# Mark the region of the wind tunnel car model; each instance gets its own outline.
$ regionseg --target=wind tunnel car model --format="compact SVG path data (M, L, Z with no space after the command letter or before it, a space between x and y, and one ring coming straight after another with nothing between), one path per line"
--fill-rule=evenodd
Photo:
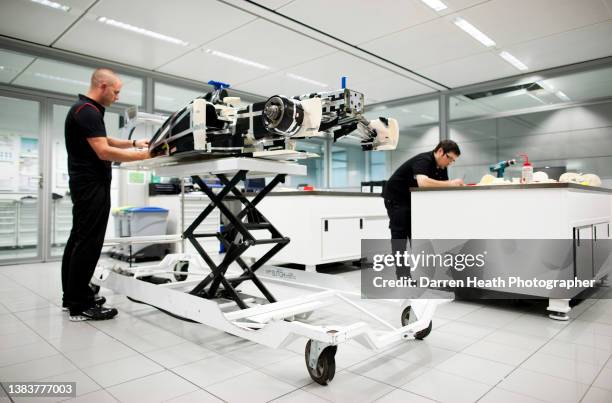
M263 152L281 150L293 150L295 146L294 140L324 135L328 133L333 136L334 141L341 137L348 136L358 139L363 150L394 150L397 145L399 133L397 120L383 117L370 121L364 119L364 94L347 89L328 92L313 93L289 98L279 95L274 96L263 102L258 102L239 108L234 105L240 102L239 98L229 97L225 89L219 88L193 100L168 118L154 135L150 142L151 156L171 156L195 151L203 153L252 156L256 152L258 157Z

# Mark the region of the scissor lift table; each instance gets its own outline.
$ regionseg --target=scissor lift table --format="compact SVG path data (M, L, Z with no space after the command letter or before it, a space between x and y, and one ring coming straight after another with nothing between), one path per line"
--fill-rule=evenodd
M271 258L289 242L257 209L257 205L279 183L284 182L286 175L306 175L306 167L297 163L242 157L179 160L170 156L129 164L130 169L155 169L157 175L169 177L190 177L212 201L181 236L192 243L198 255L176 254L168 255L157 265L127 269L99 269L93 282L137 301L148 304L179 318L204 324L261 344L275 348L283 347L300 337L309 338L305 350L306 365L311 378L323 386L332 380L335 372L335 356L337 345L352 339L369 349L386 348L410 338L423 339L431 330L431 322L436 306L445 300L420 300L404 301L397 314L402 326L394 326L354 301L360 296L358 291L339 278L289 269L264 266ZM345 303L379 323L386 330L378 330L363 321L345 326L325 326L309 324L307 320L312 312L339 303ZM195 230L216 207L230 222L223 231L212 234L196 234ZM250 202L236 186L248 177L273 177L262 191ZM199 244L198 237L215 236L226 246L226 253L219 264ZM312 293L278 301L264 283L310 289ZM250 246L272 244L271 249L257 260L248 263L240 257ZM236 287L249 280L264 297L260 298L241 293ZM236 213L229 208L224 199L230 194L241 203L243 209ZM205 182L206 177L216 177L224 187L216 194ZM254 238L252 231L268 230L271 237L264 239ZM241 272L231 278L229 268L237 265ZM411 311L416 315L416 321L408 322ZM168 281L152 282L151 278L164 279ZM257 274L263 266L263 276Z

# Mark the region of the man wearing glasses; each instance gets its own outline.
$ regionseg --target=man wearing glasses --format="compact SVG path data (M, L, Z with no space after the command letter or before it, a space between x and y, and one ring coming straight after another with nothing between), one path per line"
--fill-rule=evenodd
M416 155L401 165L392 175L386 183L383 193L385 205L390 221L389 227L391 232L393 253L406 251L407 239L412 239L411 230L411 202L410 187L445 187L464 186L463 179L448 179L447 167L456 161L460 154L460 150L457 144L451 140L442 140L433 150ZM410 271L403 273L397 272L398 276L410 277Z

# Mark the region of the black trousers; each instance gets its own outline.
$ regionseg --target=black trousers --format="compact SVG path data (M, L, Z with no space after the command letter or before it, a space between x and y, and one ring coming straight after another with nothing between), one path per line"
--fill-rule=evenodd
M77 314L93 306L95 295L89 284L101 253L110 210L110 183L90 182L77 184L70 182L70 189L73 206L72 212L73 216L73 226L63 254L62 269L63 304L69 308L72 314Z
M385 205L389 219L389 226L391 234L391 247L394 255L398 252L401 254L407 250L407 242L412 239L411 232L411 210L410 205L397 202L389 199L385 199ZM398 267L396 269L396 273L398 277L410 277L410 268Z

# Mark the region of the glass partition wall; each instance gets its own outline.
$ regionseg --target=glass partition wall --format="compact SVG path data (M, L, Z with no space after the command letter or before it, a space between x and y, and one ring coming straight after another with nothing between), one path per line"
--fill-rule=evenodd
M41 205L41 195L40 191L42 182L40 164L40 103L32 100L0 96L0 265L3 261L27 258L35 258L40 256L39 241L41 237L40 215Z
M527 77L504 86L454 95L449 99L449 137L460 145L462 156L450 170L455 177L465 177L466 183L477 183L483 175L490 173L489 166L503 160L517 159L520 163L506 170L505 179L519 178L522 159L519 154L527 154L534 167L534 171L543 170L554 180L563 172L595 173L602 178L604 185L612 184L612 95L612 67L603 67L587 71L561 75L551 78Z

